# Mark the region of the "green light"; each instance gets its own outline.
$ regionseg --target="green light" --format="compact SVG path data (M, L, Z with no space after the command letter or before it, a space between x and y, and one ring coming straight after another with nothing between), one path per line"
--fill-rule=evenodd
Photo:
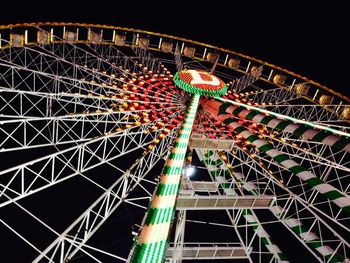
M180 178L182 171L182 167L186 156L185 151L187 148L195 116L198 107L200 95L193 95L189 109L184 119L184 122L177 137L182 139L181 142L175 145L167 161L163 171L162 177L175 176L171 179L171 183L158 184L155 194L157 198L157 202L153 203L152 202L145 221L144 227L140 234L138 241L136 242L130 262L135 263L156 263L163 262L164 258L167 241L170 230L171 220L175 210L175 198L178 192L180 182ZM142 231L147 228L152 231L148 232L144 232ZM160 199L161 206L157 206L157 205ZM140 236L144 233L145 234L141 239Z
M235 105L244 107L248 109L250 109L273 116L277 117L281 119L293 121L293 122L307 125L311 127L317 128L321 130L325 130L330 132L350 138L350 134L345 132L341 131L315 123L297 119L289 116L287 116L277 113L249 105L235 101L230 100L221 98L220 97L216 97L215 99L230 103Z
M204 89L196 87L182 80L179 76L179 72L177 72L174 77L174 81L176 85L177 85L186 91L190 93L191 93L203 96L213 97L220 96L224 95L227 91L227 86L224 84L223 88L216 90Z

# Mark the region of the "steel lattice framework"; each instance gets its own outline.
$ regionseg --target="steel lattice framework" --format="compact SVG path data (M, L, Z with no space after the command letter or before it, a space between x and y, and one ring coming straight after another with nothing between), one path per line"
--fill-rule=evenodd
M348 262L350 256L350 99L316 82L274 65L239 53L198 42L162 34L127 28L99 25L71 23L33 23L0 26L0 154L2 161L0 172L0 222L2 257L11 257L12 262L32 261L37 262L160 262L159 256L167 262L214 260L225 262L289 262L295 257L293 245L303 255L314 262ZM222 98L207 98L189 94L174 84L174 74L184 69L194 69L216 75L226 83L227 91ZM196 176L187 176L194 168Z

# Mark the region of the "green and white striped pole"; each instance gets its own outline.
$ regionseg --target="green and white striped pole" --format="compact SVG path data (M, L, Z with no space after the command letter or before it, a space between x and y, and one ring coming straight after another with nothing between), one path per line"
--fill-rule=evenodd
M326 183L320 179L315 175L302 166L291 159L289 157L287 154L283 153L278 150L273 148L273 146L257 136L250 131L245 127L241 126L235 119L231 118L226 114L220 114L218 107L214 107L216 106L210 102L206 102L203 106L206 110L210 111L216 119L223 121L227 125L234 129L234 132L241 136L248 141L258 149L266 154L278 163L294 174L304 182L308 184L311 188L315 190L324 196L344 211L345 213L350 214L350 197L344 193L343 193L331 185Z
M318 130L311 127L307 123L305 124L296 123L288 118L289 120L278 118L273 117L269 115L263 114L256 110L248 109L243 106L234 105L231 103L226 102L221 105L219 109L219 113L221 114L225 113L230 114L245 120L252 120L253 122L263 124L270 128L279 130L283 132L291 133L295 135L304 139L319 142L328 145L336 149L340 150L344 150L350 152L350 138L344 137L336 136L332 134L327 130Z
M202 150L198 155L200 160L205 164L207 168L210 173L220 185L223 189L226 195L231 196L237 196L237 194L228 180L234 178L224 162L220 158L216 152L208 150L205 154ZM253 212L249 209L242 209L243 216L248 224L256 233L259 237L261 241L265 246L273 255L278 261L278 262L285 263L289 262L286 256L280 249L272 240L269 234L265 230Z
M187 148L195 117L199 102L200 95L193 94L190 105L184 119L184 122L175 141L175 144L167 160L158 185L149 207L143 227L134 245L129 263L161 263L164 261L166 248L169 236L171 222L173 218L175 210L175 204L180 184L180 180L186 155Z
M291 215L284 211L284 209L276 203L274 203L270 210L275 216L286 224L288 228L302 239L309 246L316 252L320 254L324 257L327 262L332 263L340 263L345 261L345 257L337 253L329 246L324 244L316 234L312 232L309 228L303 225L301 221L296 218L293 218ZM246 190L255 196L260 194L259 188L252 182L246 181L244 176L240 173L235 172L233 178Z

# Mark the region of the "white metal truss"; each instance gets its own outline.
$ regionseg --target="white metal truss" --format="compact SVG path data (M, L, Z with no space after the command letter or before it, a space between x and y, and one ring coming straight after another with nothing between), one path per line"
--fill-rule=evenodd
M235 93L240 93L259 79L262 74L263 68L263 66L260 66L260 67L253 69L247 74L235 80L234 81L227 89Z
M182 62L181 54L179 46L179 44L177 41L174 53L175 63L176 61L176 67L177 71L181 71L184 67L183 60Z
M303 200L304 194L299 195L292 192L293 188L291 189L285 185L285 181L281 177L281 171L273 173L269 170L261 166L261 162L257 159L251 158L250 155L240 149L236 149L233 156L230 152L228 155L229 162L235 170L240 173L244 173L244 181L247 182L245 187L252 190L252 187L261 193L265 191L267 185L276 193L277 199L276 204L280 207L276 213L274 214L279 222L286 226L286 228L290 230L310 252L314 254L317 259L321 262L327 261L323 258L323 259L311 249L307 243L308 239L304 239L304 236L298 236L292 229L292 225L289 224L289 219L294 216L296 221L307 224L309 231L320 239L322 244L330 244L334 249L335 253L339 253L347 257L349 256L349 243L342 236L343 233L338 233L335 228L327 223L318 213L317 209L314 209L314 205L307 204L307 200ZM247 169L243 167L247 165ZM264 181L268 178L268 182ZM332 233L331 237L328 233Z
M293 116L294 118L321 123L324 125L333 125L331 124L338 125L335 127L341 130L350 129L341 125L344 119L341 114L345 109L349 107L349 105L327 105L327 107L322 106L318 105L312 105L298 104L294 105L290 104L281 104L277 105L274 104L270 105L259 106L269 110L288 116Z
M33 262L45 262L49 259L49 262L62 262L69 261L79 251L84 253L83 247L88 240L108 218L123 202L130 203L128 196L135 188L140 187L140 184L146 175L150 172L157 162L163 159L169 151L169 147L172 143L176 131L174 130L169 136L162 140L160 144L145 154L140 158L128 169L107 189L105 189L104 193L82 214L39 255ZM151 195L145 192L147 199ZM123 258L118 258L122 260Z
M245 96L250 100L255 103L264 104L264 103L268 104L270 103L275 105L276 104L288 104L292 101L297 99L301 97L300 96L296 91L295 87L291 86L292 87L279 87L267 90L261 90L257 92L250 94L249 93Z
M0 207L4 206L12 202L54 185L102 164L122 156L129 152L140 148L144 148L151 143L159 136L163 129L160 129L153 133L145 133L149 128L157 122L155 120L153 123L136 126L122 131L104 135L86 142L80 143L69 148L47 156L4 170L0 172L1 178L0 182L1 189L0 200L2 200ZM60 165L61 169L57 169ZM16 183L19 179L20 183Z

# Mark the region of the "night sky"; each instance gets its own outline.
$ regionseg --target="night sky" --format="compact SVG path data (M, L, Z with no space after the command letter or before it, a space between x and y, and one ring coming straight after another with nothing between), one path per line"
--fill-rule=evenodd
M348 28L350 16L346 15L347 9L343 5L331 6L319 3L313 6L305 6L297 3L287 4L283 1L269 4L249 1L245 4L227 0L223 1L219 0L213 1L209 4L205 4L201 1L192 1L196 4L185 1L144 1L140 3L133 1L103 1L95 0L93 4L83 1L42 1L20 3L12 0L6 3L8 9L1 8L0 24L5 24L40 21L55 21L91 23L130 27L173 35L203 42L236 51L263 60L290 70L309 78L345 95L350 98L350 82L347 65L350 59ZM232 2L233 6L228 6L228 2Z

